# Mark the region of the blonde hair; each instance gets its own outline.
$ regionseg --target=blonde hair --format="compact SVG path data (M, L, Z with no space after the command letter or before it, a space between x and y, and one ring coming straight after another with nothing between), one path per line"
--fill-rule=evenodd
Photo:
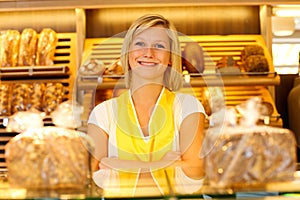
M131 80L131 75L128 55L130 46L133 40L134 36L149 28L157 25L161 25L165 28L167 33L170 40L171 64L172 66L167 68L164 75L164 86L173 91L179 90L182 86L182 69L181 54L181 50L176 28L172 23L160 15L154 14L149 14L143 16L139 18L132 24L127 32L126 36L125 36L122 48L121 62L125 75L125 85L129 89Z

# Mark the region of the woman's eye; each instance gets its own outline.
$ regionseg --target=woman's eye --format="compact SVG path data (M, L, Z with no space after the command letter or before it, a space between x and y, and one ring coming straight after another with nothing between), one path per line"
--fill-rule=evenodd
M142 42L137 42L136 41L135 46L141 47L144 47L146 45Z
M155 48L161 49L165 49L165 46L162 44L155 44L155 46L154 44Z

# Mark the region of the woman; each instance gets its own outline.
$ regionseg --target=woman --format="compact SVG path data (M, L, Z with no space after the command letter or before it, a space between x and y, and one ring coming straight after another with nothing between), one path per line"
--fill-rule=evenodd
M103 179L107 174L107 170L113 173L114 177L119 177L118 181L113 183L117 184L133 185L129 193L135 194L145 179L149 185L149 179L162 194L166 194L169 184L177 185L196 185L198 190L201 185L204 174L203 167L203 160L199 159L199 153L202 145L205 113L202 105L194 96L186 94L176 93L182 86L181 61L181 50L176 30L173 24L160 15L145 15L135 21L129 29L125 37L122 49L121 61L125 74L126 87L130 90L123 93L118 97L108 100L96 106L91 113L88 124L88 133L94 140L96 148L94 157L101 163L97 164L99 170L94 173L94 180L100 186L105 188ZM186 188L176 187L182 192L187 192ZM106 186L112 184L107 181ZM171 183L168 182L171 177Z

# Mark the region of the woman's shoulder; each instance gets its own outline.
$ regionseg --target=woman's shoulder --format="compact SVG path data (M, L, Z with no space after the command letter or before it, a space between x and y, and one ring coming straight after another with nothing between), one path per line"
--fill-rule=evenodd
M191 94L185 93L176 92L175 95L176 99L178 99L180 101L198 101L198 100L195 95Z
M175 97L176 104L174 105L181 105L180 107L185 110L185 109L190 110L194 110L194 111L198 110L199 111L204 112L204 110L203 106L201 102L195 95L187 93L176 93L176 99Z
M112 99L108 99L101 102L96 105L96 107L99 107L110 104L114 101L115 98L110 98Z

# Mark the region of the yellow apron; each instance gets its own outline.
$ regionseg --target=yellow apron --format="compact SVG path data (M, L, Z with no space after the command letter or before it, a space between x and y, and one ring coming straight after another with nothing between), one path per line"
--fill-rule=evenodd
M118 111L117 116L116 141L119 159L130 160L138 160L148 162L160 160L167 152L172 150L174 139L174 133L173 104L175 96L174 92L164 89L154 111L153 112L150 121L149 137L147 141L143 136L130 96L129 91L125 92L117 98ZM174 170L165 168L163 169L149 169L157 186L163 194L168 194L168 183L166 177L166 171L169 177L174 177ZM126 187L129 193L134 194L135 188L138 180L139 170L137 169L130 169L132 170L119 172L120 182L120 187Z

